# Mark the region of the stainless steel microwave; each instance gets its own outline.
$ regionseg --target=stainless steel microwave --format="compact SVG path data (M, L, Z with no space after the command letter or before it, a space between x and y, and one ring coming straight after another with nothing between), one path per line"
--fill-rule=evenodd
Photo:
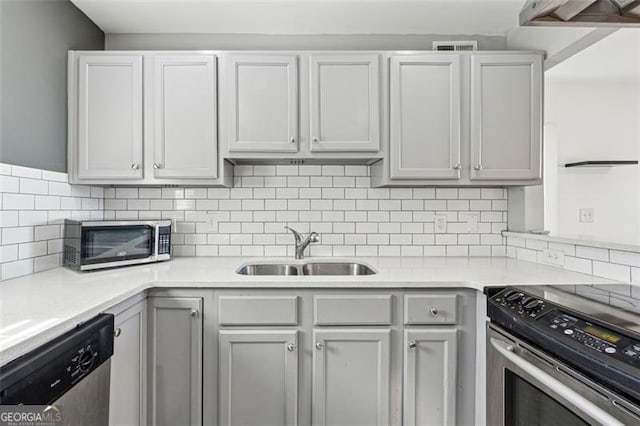
M78 270L91 270L163 261L171 259L171 220L130 221L79 221L66 219L65 223L64 238L64 265L70 268Z

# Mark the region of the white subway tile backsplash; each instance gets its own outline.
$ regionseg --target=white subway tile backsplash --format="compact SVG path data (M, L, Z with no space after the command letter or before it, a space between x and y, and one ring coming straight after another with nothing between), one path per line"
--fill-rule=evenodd
M23 257L32 255L30 264L22 263L3 267L3 277L56 266L61 262L63 222L65 218L147 219L166 218L174 220L173 246L175 255L222 256L280 256L293 254L292 237L282 226L289 225L304 233L313 230L322 234L320 243L311 247L311 255L344 256L433 256L503 256L507 253L500 233L506 226L506 192L501 188L482 189L474 188L371 188L367 166L355 165L268 165L238 166L235 170L236 188L137 188L131 187L103 188L68 184L65 174L33 170L2 165L3 176L2 213L3 241L7 241L3 263L18 263L18 246ZM436 236L434 232L434 214L445 214L450 225L448 231ZM479 215L478 233L468 234L467 213Z
M615 264L606 262L598 261L593 261L593 275L602 276L600 277L609 278L615 280L629 283L631 280L631 270L629 266Z
M611 263L640 267L640 253L629 252L625 251L614 250L610 250L609 253Z
M607 262L609 261L609 252L607 249L591 247L576 245L576 256L578 257Z
M8 279L56 267L61 264L62 240L62 224L65 218L101 219L104 214L103 196L111 194L102 188L85 186L72 186L67 183L67 175L63 173L44 171L22 167L0 164L2 201L0 214L2 233L2 243L0 261L2 265L1 279Z

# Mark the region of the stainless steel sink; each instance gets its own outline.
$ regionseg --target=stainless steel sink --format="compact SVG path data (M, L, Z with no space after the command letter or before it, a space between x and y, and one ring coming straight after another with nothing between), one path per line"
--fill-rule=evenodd
M347 276L351 276L372 275L377 273L366 265L358 263L307 263L302 266L303 275L324 275Z
M248 264L235 271L239 274L244 275L271 276L286 276L299 275L299 270L296 265L280 264Z
M377 273L365 264L346 262L309 262L301 264L246 264L235 272L242 275L261 276L295 276L299 275L344 276L353 276L372 275Z

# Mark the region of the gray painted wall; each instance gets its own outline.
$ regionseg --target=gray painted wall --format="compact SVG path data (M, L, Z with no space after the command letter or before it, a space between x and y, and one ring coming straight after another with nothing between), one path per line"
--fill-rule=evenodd
M472 40L478 40L479 49L486 50L506 50L506 37L500 36L465 35L382 35L378 34L366 35L290 35L234 34L107 34L105 42L107 50L204 50L208 49L215 50L257 50L261 49L302 50L348 50L352 49L373 50L431 50L433 41Z
M105 33L68 0L0 0L0 162L57 171L66 171L67 117L67 51L71 49L84 49L103 50Z

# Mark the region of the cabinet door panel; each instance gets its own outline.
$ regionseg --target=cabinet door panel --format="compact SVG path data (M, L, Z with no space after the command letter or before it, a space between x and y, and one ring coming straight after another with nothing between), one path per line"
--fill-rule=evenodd
M156 178L217 178L217 168L216 63L216 56L166 56L162 55L155 58L154 73L155 80L153 97L154 121L154 173Z
M77 155L78 177L82 179L142 179L142 173L142 56L101 56L81 55L78 60L78 114Z
M540 55L479 55L472 57L471 148L472 167L470 179L537 179L541 177L542 77L542 60Z
M455 328L436 328L420 330L405 330L404 349L404 426L425 425L454 425L456 420L456 388L457 352L457 333Z
M391 58L390 117L391 143L391 178L400 179L458 179L460 175L460 57L456 55L395 56Z
M342 329L329 331L314 330L313 381L313 424L318 425L358 424L377 425L389 425L390 353L390 329Z
M297 152L298 116L298 93L297 56L249 55L234 55L229 58L229 66L227 78L229 83L228 89L229 135L229 151L278 152Z
M310 109L311 151L378 151L380 146L379 138L380 114L379 94L380 90L379 73L379 55L315 55L310 58L310 77L311 85L310 98L311 104Z
M147 322L146 299L116 316L115 321L116 335L114 342L114 354L111 359L111 372L109 422L112 425L146 425L145 399L146 361L146 336Z
M220 409L220 425L296 425L297 421L298 352L296 331L244 330L224 330L219 333L220 391L221 404Z
M202 302L201 298L182 298L154 297L150 299L151 315L151 380L151 424L156 425L197 425L202 423L202 349L203 343Z

